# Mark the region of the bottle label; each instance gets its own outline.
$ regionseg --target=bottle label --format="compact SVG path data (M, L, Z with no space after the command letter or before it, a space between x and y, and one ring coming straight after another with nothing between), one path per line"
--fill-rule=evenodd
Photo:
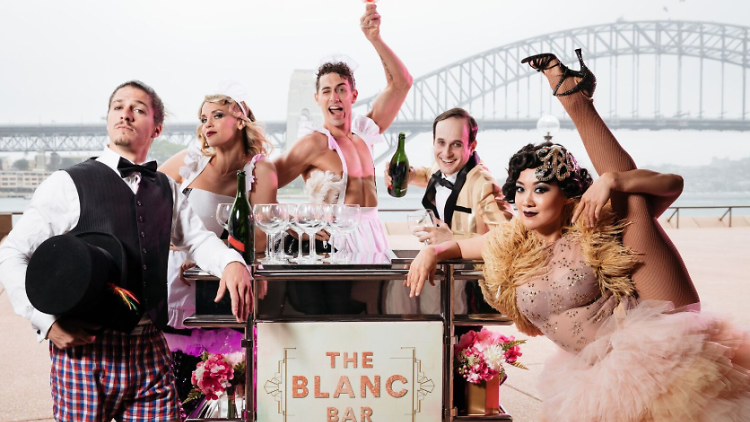
M231 246L240 252L244 253L246 248L245 249L245 244L230 235L228 237L228 241Z

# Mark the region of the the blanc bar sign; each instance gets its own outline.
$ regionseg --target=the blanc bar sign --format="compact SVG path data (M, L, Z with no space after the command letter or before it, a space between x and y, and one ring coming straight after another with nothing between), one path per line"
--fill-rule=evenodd
M337 422L439 422L442 417L442 324L438 322L359 322L355 323L259 323L257 336L258 422L310 422L314 421Z

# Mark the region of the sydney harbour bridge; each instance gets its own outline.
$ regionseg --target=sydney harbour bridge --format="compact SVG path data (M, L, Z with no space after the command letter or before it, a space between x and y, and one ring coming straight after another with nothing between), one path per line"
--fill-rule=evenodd
M599 79L594 103L611 128L638 130L711 130L750 131L750 120L747 115L747 73L750 66L750 27L693 21L619 21L615 23L569 29L522 40L473 55L414 79L413 86L395 122L385 134L386 143L376 148L376 163L390 156L395 148L397 132L404 131L409 139L420 133L431 132L433 117L452 107L464 107L477 118L481 130L527 130L535 128L539 117L547 113L559 117L562 128L574 128L562 108L552 96L546 79L520 61L524 57L542 52L554 52L569 68L578 69L574 53L574 48L582 48L586 62ZM99 151L104 144L107 132L103 124L89 125L0 126L0 152L71 151ZM196 123L169 123L160 138L175 143L186 144L195 139ZM266 134L277 150L283 150L287 144L286 121L267 121L265 125ZM376 96L358 100L354 112L364 113L369 110Z

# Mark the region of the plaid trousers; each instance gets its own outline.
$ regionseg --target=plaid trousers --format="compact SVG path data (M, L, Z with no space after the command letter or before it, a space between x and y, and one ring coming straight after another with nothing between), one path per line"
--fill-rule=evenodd
M161 332L151 324L138 328L132 333L124 333L106 330L91 344L64 349L57 348L53 343L49 342L52 365L50 379L54 416L57 421L86 422L133 421L160 421L179 420L180 412L168 346Z

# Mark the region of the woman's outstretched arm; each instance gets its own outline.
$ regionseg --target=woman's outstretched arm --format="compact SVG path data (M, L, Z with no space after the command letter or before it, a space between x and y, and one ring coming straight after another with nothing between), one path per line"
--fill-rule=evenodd
M481 253L487 233L485 235L457 241L449 241L436 245L427 247L420 252L411 264L404 285L410 288L410 297L419 296L424 285L428 280L433 286L437 263L440 261L459 258L468 259L479 259L482 257Z

